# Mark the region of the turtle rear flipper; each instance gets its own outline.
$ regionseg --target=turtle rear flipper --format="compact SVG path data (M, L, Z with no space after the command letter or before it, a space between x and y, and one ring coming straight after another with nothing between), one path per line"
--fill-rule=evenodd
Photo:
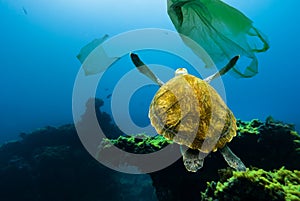
M246 167L240 159L240 158L237 157L230 149L226 144L221 150L220 148L220 151L228 165L238 171L246 171Z
M184 150L184 148L182 148L186 146L181 145L181 152L183 157L183 161L186 169L191 172L196 172L203 167L204 158L209 154L207 154L202 153L198 150L196 150L194 149L188 148Z

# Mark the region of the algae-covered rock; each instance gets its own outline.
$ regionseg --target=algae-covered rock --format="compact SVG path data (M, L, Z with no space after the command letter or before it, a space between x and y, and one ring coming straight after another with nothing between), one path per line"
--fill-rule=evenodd
M161 201L201 201L201 191L204 192L207 187L206 183L210 182L210 186L205 194L207 199L214 199L209 192L213 193L218 185L214 182L219 180L218 170L228 167L220 154L211 154L206 158L204 167L196 173L187 172L180 158L170 166L157 172L150 173L151 178L147 175L129 175L116 172L100 164L88 154L82 145L76 133L75 126L70 124L59 127L46 127L27 134L22 133L20 141L10 142L0 146L0 187L1 201L28 200L56 201L69 200L79 201L86 200L122 200L126 199L152 201L157 199ZM255 177L267 178L260 181L263 185L271 180L277 181L269 187L272 189L278 189L285 196L274 194L280 199L295 200L293 196L300 196L295 192L299 192L299 180L294 180L294 174L299 178L300 160L299 150L300 146L300 138L292 125L273 120L269 117L265 123L255 119L249 122L237 121L238 134L230 144L231 149L239 155L247 167L255 167L263 169ZM134 136L123 136L116 138L103 140L103 149L109 152L111 146L114 145L128 152L139 154L152 153L163 148L171 142L160 136L150 137L145 134ZM99 112L100 119L110 132L108 136L115 136L113 123L103 112ZM290 177L280 173L275 178L274 173L265 171L279 169L283 166L287 168L279 171L296 170L286 173ZM229 178L233 176L231 169L221 179L218 187L223 187ZM241 195L232 194L231 200L242 198ZM258 188L252 200L258 200ZM87 123L89 119L84 119L83 123ZM294 187L284 182L293 183ZM155 186L155 196L152 186ZM101 106L101 101L96 107ZM245 174L253 173L247 171Z
M145 134L137 134L139 135L129 136L120 136L116 139L104 139L101 143L100 147L103 149L107 149L114 145L119 148L127 152L138 154L141 154L152 153L159 150L163 148L169 144L173 142L170 141L161 136L156 136L152 137Z
M225 178L228 177L228 173L224 175L221 179L226 181L213 182L209 182L207 190L202 195L202 201L210 201L214 200L223 201L240 201L245 200L268 201L281 201L285 200L290 201L300 201L300 171L296 170L293 171L287 170L284 167L278 170L274 170L273 172L268 172L262 169L257 169L251 170L247 169L247 171L243 172L239 172L233 171L230 178Z
M238 135L230 142L230 146L233 151L238 154L247 167L255 167L267 170L279 169L283 166L291 170L300 170L300 137L295 130L293 125L273 120L272 118L268 118L264 123L256 119L248 122L239 120L237 121ZM218 170L228 167L220 154L211 154L206 158L205 165L198 173L191 173L187 172L182 163L182 159L180 159L170 166L162 170L156 172L150 173L154 185L156 189L157 198L161 201L183 201L187 200L192 201L197 201L201 200L201 196L200 192L206 190L206 182L215 181L219 181ZM138 153L149 153L158 150L157 142L162 145L161 148L171 142L159 136L152 137L144 135L142 140L137 137L129 136L111 140L107 139L105 143L109 145L113 144L129 152ZM107 151L109 151L109 146L107 146Z
M284 123L279 121L275 121L272 117L268 117L264 123L256 119L248 122L238 120L237 124L238 126L238 137L233 139L230 145L233 150L238 153L241 158L244 162L246 166L253 166L267 170L279 169L281 166L285 166L286 168L291 170L296 169L300 170L300 136L296 131L294 125Z
M237 134L239 135L230 142L230 147L234 152L239 154L240 157L244 162L246 166L252 166L265 169L266 170L278 169L284 166L288 169L300 169L300 136L296 131L294 125L276 121L269 117L264 123L256 119L249 121L245 121L237 120ZM113 144L122 149L128 152L140 154L151 153L160 149L173 142L166 139L159 135L153 137L142 134L143 135L129 136L121 136L116 139L105 139L102 143L106 148L110 148L109 144ZM218 156L211 155L210 157L216 158L216 165L217 169L224 168L222 162L218 161Z

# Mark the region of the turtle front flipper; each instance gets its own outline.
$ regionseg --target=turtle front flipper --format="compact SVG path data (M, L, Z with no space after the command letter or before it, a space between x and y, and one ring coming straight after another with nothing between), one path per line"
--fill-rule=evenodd
M184 147L186 146L181 145L181 152L183 157L183 161L186 169L191 172L196 172L203 167L204 158L208 155L203 153L202 154L199 150L188 148Z
M130 53L130 57L132 61L138 70L143 74L149 78L153 81L160 86L164 85L164 83L152 72L148 66L144 64L138 56L138 55L134 53Z
M237 157L230 149L226 144L221 150L220 148L220 151L228 165L238 171L246 171L246 167L240 159L240 158Z
M233 57L229 62L228 64L227 64L220 70L216 73L204 79L204 81L207 81L205 82L210 83L213 79L218 78L218 77L223 75L227 73L228 71L234 67L240 57L238 54L237 56Z

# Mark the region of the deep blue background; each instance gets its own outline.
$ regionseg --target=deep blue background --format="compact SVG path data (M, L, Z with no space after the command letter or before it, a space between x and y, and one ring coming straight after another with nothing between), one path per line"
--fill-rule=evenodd
M25 0L12 1L6 0L0 0L0 70L0 142L15 139L20 132L28 132L46 125L59 125L72 122L72 94L73 84L81 63L75 58L81 48L93 39L108 34L112 36L129 30L144 28L160 28L175 30L166 13L166 0L134 0L130 1L112 0L83 0L71 1L45 0L41 1ZM254 0L248 3L235 0L227 1L225 1L238 8L254 21L255 26L267 35L271 45L270 51L258 55L259 61L259 74L251 79L237 79L228 75L223 77L228 104L237 117L246 120L257 118L264 120L270 114L277 119L296 124L299 129L300 121L300 97L299 93L300 81L300 48L300 27L298 23L300 2L293 0L280 1L276 0ZM143 88L136 92L130 104L131 115L134 122L140 126L144 126L148 123L147 116L148 105L157 88L153 86ZM159 64L165 64L175 67L187 65L182 61L174 59L167 55L148 54L141 52L144 60ZM111 93L113 88L112 82L104 81L99 89L99 97L106 99L105 106L109 111L109 99L105 97ZM125 66L124 72L133 68L127 56L119 61ZM107 77L115 78L114 69Z

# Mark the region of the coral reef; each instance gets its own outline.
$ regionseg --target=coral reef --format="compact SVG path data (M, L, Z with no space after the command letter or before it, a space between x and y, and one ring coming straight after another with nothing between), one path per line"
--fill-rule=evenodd
M79 201L117 200L172 201L198 201L202 199L223 200L230 194L232 200L247 200L245 186L259 192L261 200L265 199L284 200L299 200L299 178L299 171L291 171L300 169L300 137L292 125L276 121L270 117L264 122L257 120L246 122L240 120L237 122L238 134L229 145L232 150L239 155L247 167L251 169L244 173L224 171L220 180L218 172L223 168L227 168L227 164L219 153L211 153L205 160L204 167L196 173L187 172L181 159L165 169L145 175L129 175L113 171L99 163L89 155L82 145L77 135L74 125L69 124L57 128L48 126L28 134L24 133L20 134L21 140L7 143L0 146L0 191L1 201L12 201L16 200L33 201L62 201L66 200ZM109 139L104 140L101 145L105 151L109 151L111 146L114 145L128 152L139 154L150 153L161 149L172 142L165 139L161 136L150 137L145 134L133 136L119 136L123 135L112 122L109 115L99 110L103 103L99 99L95 105L98 119L105 128ZM87 111L83 117L81 123L88 124L88 114L91 109L92 105L87 104ZM274 169L279 169L277 172L266 172ZM287 169L281 169L282 165ZM236 190L239 186L242 189Z
M202 201L211 201L215 200L224 201L238 201L245 200L268 201L270 200L275 201L299 201L300 197L300 171L296 170L293 171L287 170L283 167L281 169L268 172L262 169L247 170L246 172L239 172L228 170L221 177L221 181L217 182L209 182L207 185L208 187L204 193L202 193Z
M267 170L279 169L284 165L287 169L294 170L300 169L300 137L295 130L294 126L290 124L286 124L282 122L276 121L269 117L264 123L256 119L248 122L237 120L238 132L238 136L234 138L229 144L232 150L239 155L247 167L255 167ZM170 200L179 201L187 200L192 201L201 199L200 191L206 190L206 182L219 179L217 170L228 167L221 155L217 153L212 153L205 159L204 166L201 170L196 173L187 172L183 165L182 158L167 168L150 174L156 189L157 198L161 201L166 201ZM155 138L159 138L161 144L164 139L158 136L147 140L139 141L135 144L135 137L123 137L118 140L108 140L113 144L127 151L137 153L146 153L140 148L146 147L141 145L142 142L147 142L146 149L152 151L156 146L150 142L156 142ZM165 139L164 146L168 143Z
M67 200L74 201L125 200L139 201L141 196L147 201L157 201L151 178L147 175L128 175L114 171L102 165L92 158L82 145L77 135L74 125L69 124L57 128L49 126L27 134L23 133L20 134L21 140L6 143L0 146L0 201L15 201L19 200L28 201L63 201ZM99 110L103 103L101 100L96 100L96 110L98 119L106 130L109 131L109 136L115 136L118 131L112 122L109 115ZM81 123L86 123L88 120L84 115Z
M284 166L288 169L292 170L296 169L300 170L300 138L299 134L295 130L294 125L290 124L286 124L279 121L275 121L272 117L268 117L264 123L256 119L248 122L244 122L239 119L237 123L238 127L238 137L234 138L232 142L229 145L232 149L237 151L247 166L252 166L268 170L278 169Z
M73 125L66 125L58 128L50 127L40 129L32 133L24 135L22 140L5 144L0 147L0 201L13 201L17 200L30 201L64 201L66 200L77 201L120 200L129 199L139 201L139 196L143 196L146 201L156 201L155 191L152 186L151 178L147 175L129 175L113 171L99 163L87 153L77 136L76 131Z

